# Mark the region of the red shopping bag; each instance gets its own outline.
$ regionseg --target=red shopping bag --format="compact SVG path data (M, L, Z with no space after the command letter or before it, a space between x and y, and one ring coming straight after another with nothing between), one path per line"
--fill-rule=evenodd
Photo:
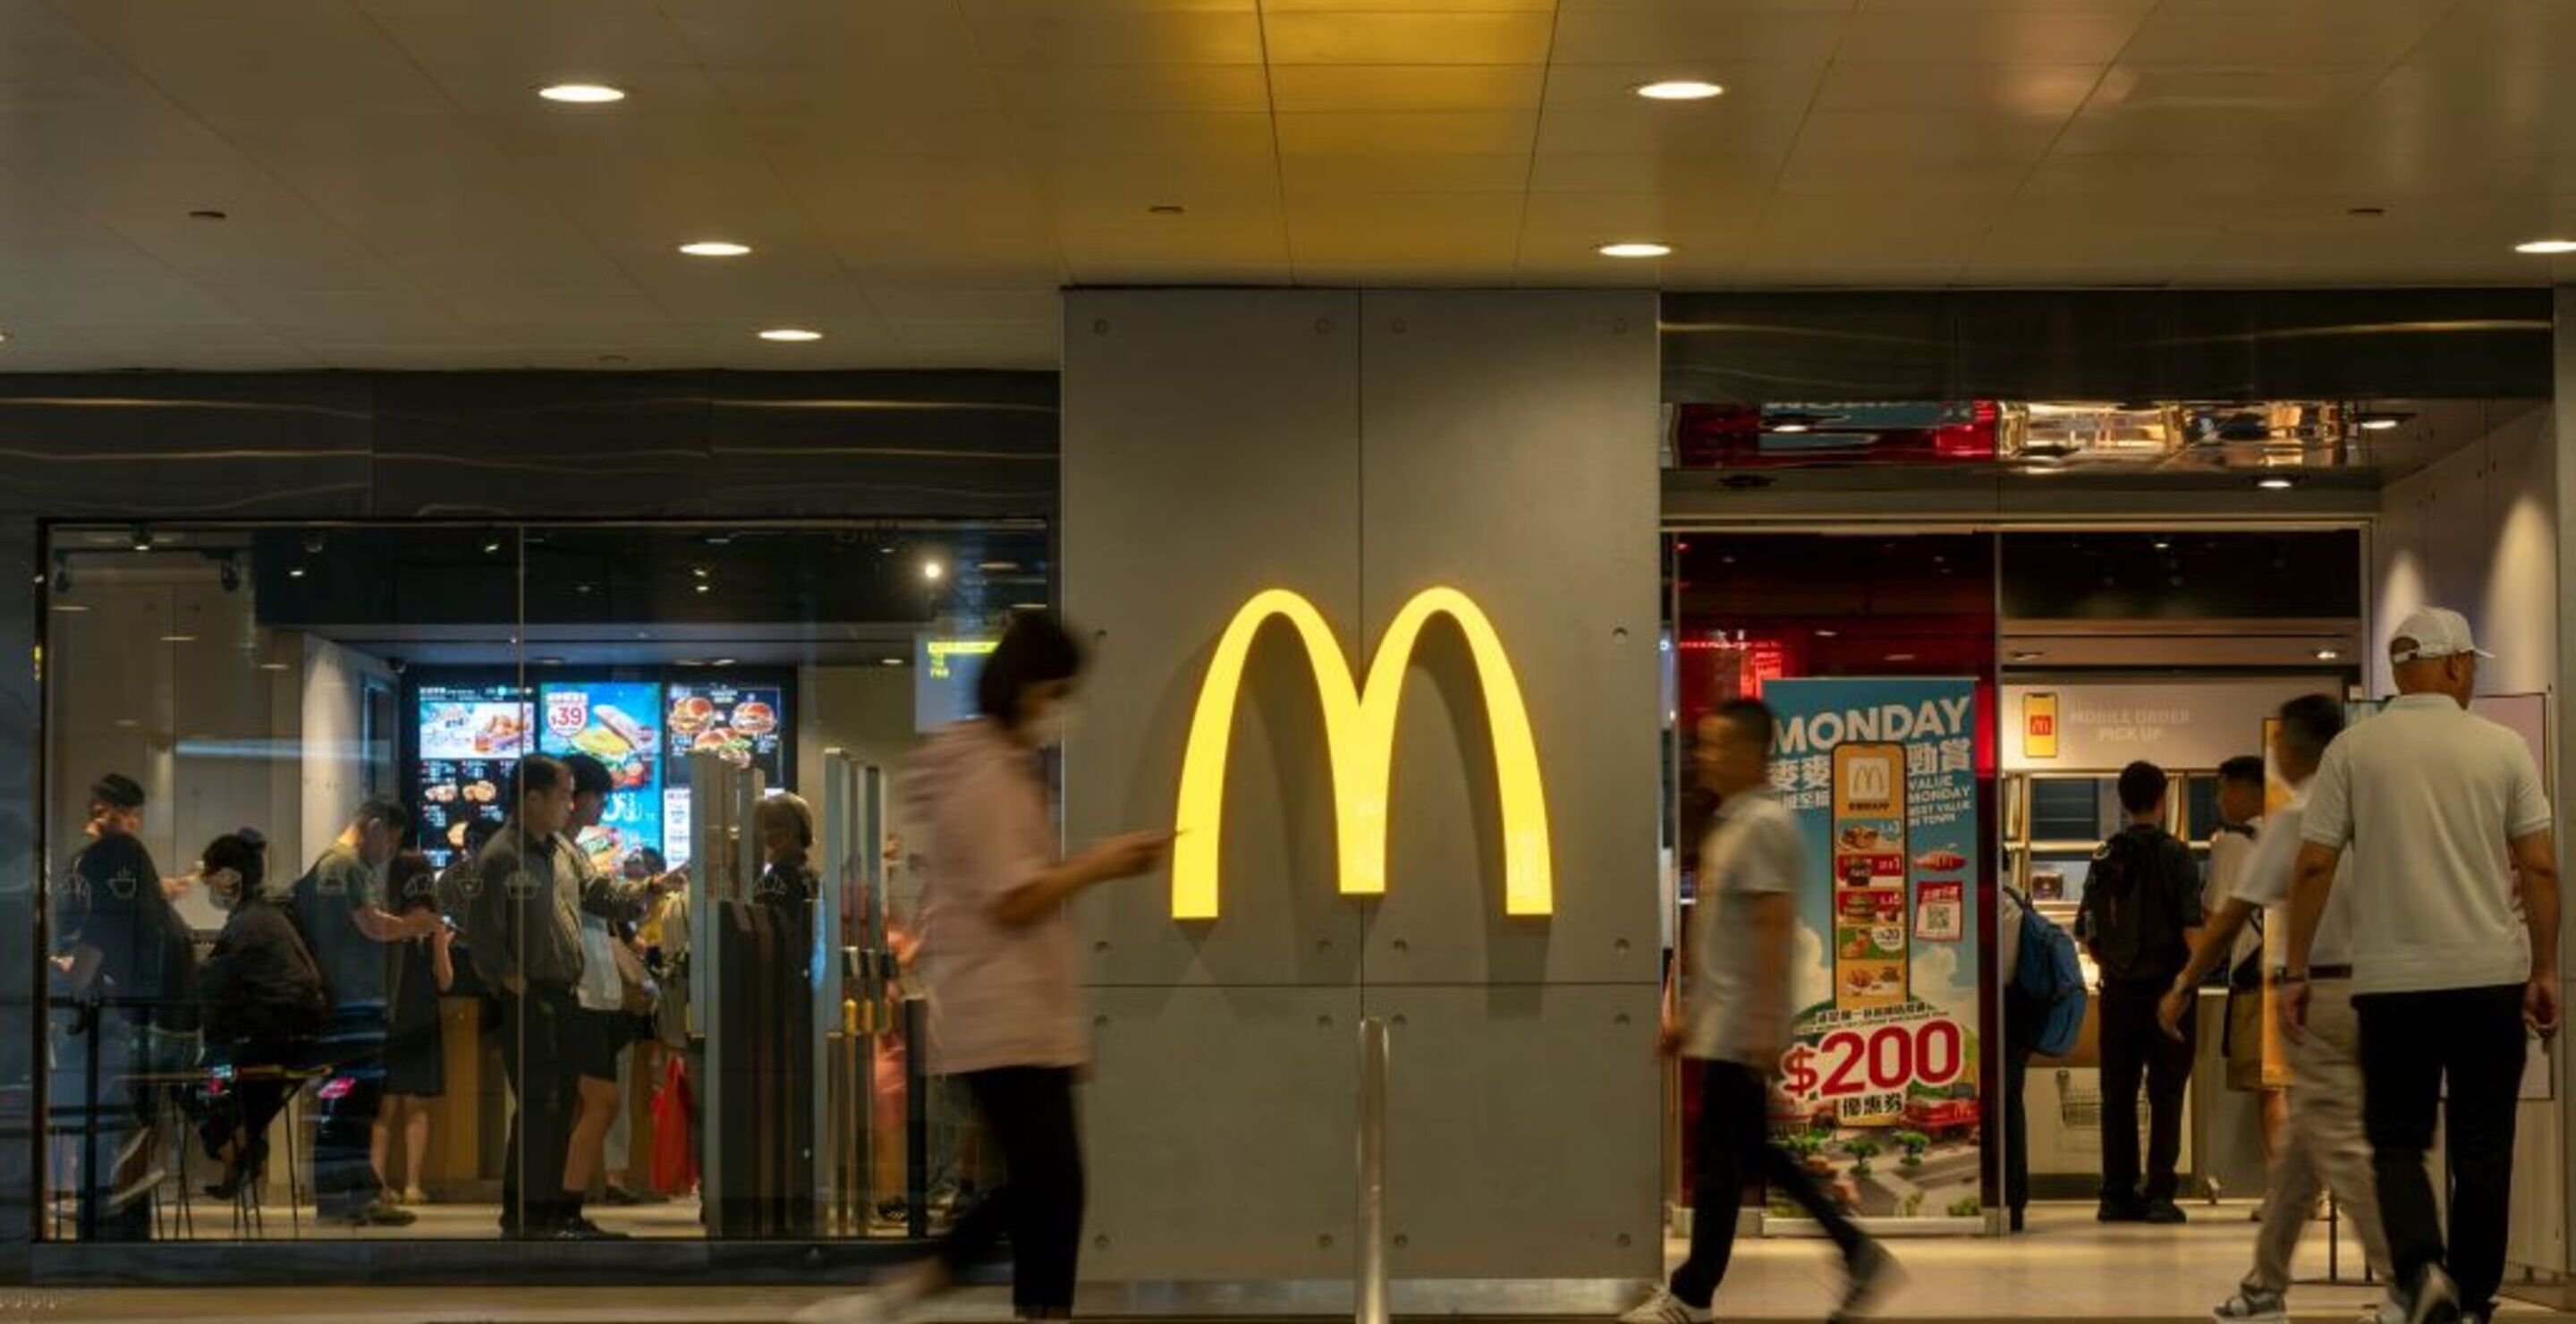
M655 1187L667 1196L682 1197L694 1190L698 1180L698 1168L692 1136L692 1103L683 1060L676 1053L667 1060L662 1086L655 1094L651 1107L654 1130L651 1158L651 1178Z

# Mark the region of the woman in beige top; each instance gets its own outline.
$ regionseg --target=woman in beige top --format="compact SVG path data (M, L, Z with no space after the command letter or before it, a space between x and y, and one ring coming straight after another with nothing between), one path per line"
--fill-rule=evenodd
M1111 838L1069 857L1060 855L1039 754L1062 739L1083 657L1079 643L1049 614L1016 616L977 678L977 717L935 734L905 765L899 782L919 839L923 893L920 961L930 1005L929 1071L965 1081L986 1132L1003 1153L1009 1183L959 1220L932 1266L896 1289L900 1299L944 1289L1009 1234L1017 1314L1027 1320L1071 1317L1085 1192L1072 1087L1090 1057L1075 936L1066 903L1095 884L1145 873L1165 857L1169 833L1137 833ZM846 1299L823 1303L799 1318L810 1320L867 1318L868 1303Z

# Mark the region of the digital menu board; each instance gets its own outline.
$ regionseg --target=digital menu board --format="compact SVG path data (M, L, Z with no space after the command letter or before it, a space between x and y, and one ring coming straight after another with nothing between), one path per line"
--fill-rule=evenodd
M917 732L926 734L976 715L975 689L984 659L998 647L999 636L944 635L916 634L914 651L915 719Z
M511 767L527 752L532 713L526 688L505 683L452 685L422 684L416 689L415 718L417 835L421 850L434 866L443 868L460 854L469 825L477 820L498 824L508 816L503 799Z
M538 688L538 749L549 755L587 754L608 767L614 786L600 824L584 830L577 839L600 871L613 874L634 849L663 845L661 702L663 687L656 683L618 682L547 682Z
M759 769L767 787L783 787L790 778L786 758L784 686L770 683L739 684L709 681L674 682L667 687L666 723L669 734L665 820L667 828L665 854L675 868L689 856L688 759L695 753L712 753L739 767Z

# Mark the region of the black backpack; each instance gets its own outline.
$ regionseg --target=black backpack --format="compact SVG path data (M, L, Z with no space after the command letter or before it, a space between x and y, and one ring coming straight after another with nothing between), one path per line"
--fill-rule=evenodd
M2078 915L2078 933L2108 983L2169 977L2173 971L2172 952L2184 944L2171 897L2157 895L2162 863L2156 850L2162 834L2128 829L2108 839L2093 857Z

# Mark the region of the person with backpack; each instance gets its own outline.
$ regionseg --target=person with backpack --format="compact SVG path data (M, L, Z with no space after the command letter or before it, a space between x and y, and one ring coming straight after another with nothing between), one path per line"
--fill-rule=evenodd
M2350 991L2349 888L2332 897L2309 973L2318 990L2311 1004L2309 1032L2287 1043L2293 1078L2283 1139L2270 1172L2252 1270L2235 1294L2212 1312L2221 1324L2274 1324L2285 1319L2292 1257L2313 1211L2319 1188L2331 1190L2350 1219L2374 1282L2391 1282L2387 1243L2379 1215L2370 1147L2363 1132L2358 1034ZM2303 842L2308 784L2343 723L2341 704L2326 694L2308 694L2282 705L2272 741L2273 761L2294 790L2291 802L2267 819L2251 856L2195 944L2192 960L2177 977L2158 1011L2165 1033L2178 1038L2202 977L2227 959L2238 935L2255 916L2268 915L2270 931L2282 934L2295 858ZM2393 1322L2403 1311L2393 1300L2376 1318Z
M2100 973L2099 1043L2101 1060L2103 1181L2098 1217L2104 1223L2144 1222L2170 1226L2188 1221L2175 1201L2184 1107L2194 1056L2194 1026L2187 1016L2171 1037L2158 1025L2158 1008L2165 992L2188 963L2203 921L2202 882L2188 847L2163 828L2169 779L2159 766L2139 760L2122 770L2117 791L2131 823L2094 853L2076 926ZM2150 1127L2143 1186L2137 1144L2139 1095L2142 1080L2148 1095Z
M2088 1001L2075 946L2067 931L2038 912L2027 897L2009 886L1997 889L2000 921L1999 972L2005 1018L2005 1194L2011 1232L2023 1231L2029 1195L2027 1120L2024 1096L2029 1062L2036 1053L2062 1057L2072 1052L2080 1040Z

